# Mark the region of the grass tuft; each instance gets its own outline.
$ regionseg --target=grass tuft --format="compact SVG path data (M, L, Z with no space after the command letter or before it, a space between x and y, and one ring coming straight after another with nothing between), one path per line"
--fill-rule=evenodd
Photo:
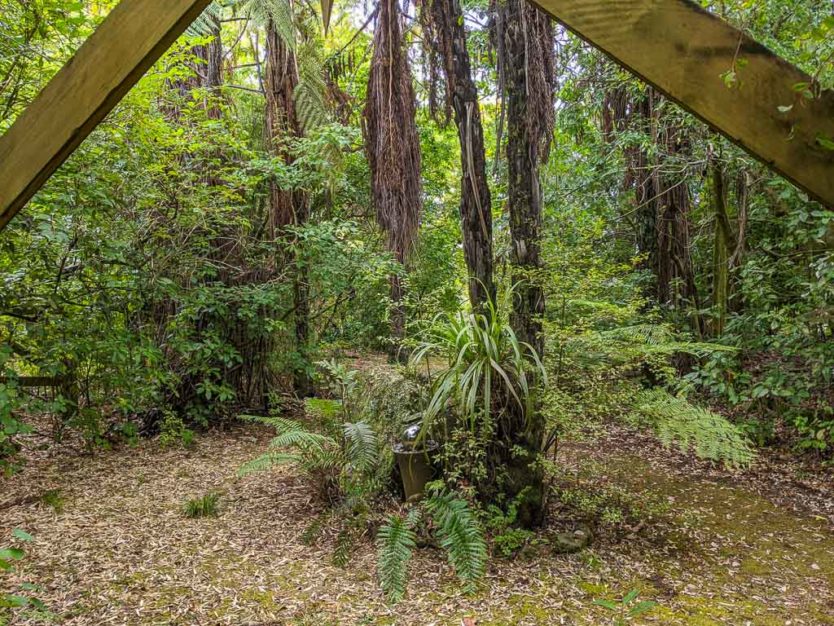
M210 492L200 497L187 500L183 508L184 515L189 518L194 518L217 517L219 513L219 505L220 495L215 492Z

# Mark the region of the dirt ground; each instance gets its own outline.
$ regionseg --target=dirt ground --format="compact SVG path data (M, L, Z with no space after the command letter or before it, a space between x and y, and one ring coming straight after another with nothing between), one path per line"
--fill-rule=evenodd
M614 484L667 500L682 521L649 524L615 540L604 536L580 554L492 559L485 581L474 595L465 595L441 555L426 549L416 555L407 599L395 607L387 607L376 583L374 549L369 538L344 570L332 565L332 542L326 540L310 547L300 537L319 505L312 501L305 483L290 467L237 479L236 469L264 449L268 434L254 426L199 436L191 450L163 449L154 441L90 456L38 453L21 474L5 479L0 497L0 534L8 543L13 529L20 528L34 536L18 574L0 574L2 588L12 590L25 580L36 584L50 614L16 613L11 624L51 623L72 625L355 624L459 625L468 616L474 624L609 624L614 613L593 604L594 600L616 600L634 588L658 606L630 624L834 624L834 535L832 531L831 482L804 467L765 458L756 470L737 476L670 454L642 438L615 431L600 442L565 446L560 462L573 467L588 462ZM184 500L215 490L221 494L221 511L217 518L188 519L181 513Z

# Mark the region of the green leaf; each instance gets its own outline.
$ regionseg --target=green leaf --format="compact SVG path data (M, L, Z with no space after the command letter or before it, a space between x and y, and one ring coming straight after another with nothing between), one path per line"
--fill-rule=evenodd
M628 604L635 600L639 594L639 590L633 589L625 595L622 600L623 604Z
M631 608L629 612L630 615L635 617L644 613L648 611L657 606L657 602L650 601L642 601L638 603Z
M0 560L5 560L9 561L14 560L21 560L25 555L24 551L20 549L16 548L7 548L5 549L0 549Z
M22 541L30 542L35 539L28 533L19 528L15 528L12 532L12 535L16 538Z
M618 610L620 606L616 603L611 601L598 599L593 601L593 605L601 606L610 610Z
M827 150L834 151L834 140L819 134L816 138L817 143L822 147Z

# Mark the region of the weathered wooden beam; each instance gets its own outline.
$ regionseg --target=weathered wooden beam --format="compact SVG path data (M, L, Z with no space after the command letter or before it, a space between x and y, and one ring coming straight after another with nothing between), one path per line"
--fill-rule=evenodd
M532 0L567 28L609 56L626 69L644 80L823 203L834 207L834 152L823 145L824 141L834 141L834 92L829 90L812 99L803 98L798 86L812 84L811 78L741 32L689 0ZM735 81L728 86L723 76L735 70Z
M0 139L0 231L113 108L142 76L209 4L210 0L122 0L111 12L105 20Z

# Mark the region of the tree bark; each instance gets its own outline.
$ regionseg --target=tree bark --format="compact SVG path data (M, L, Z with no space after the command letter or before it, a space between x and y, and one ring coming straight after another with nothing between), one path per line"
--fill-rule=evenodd
M464 256L468 272L468 293L473 310L484 311L486 301L495 302L495 288L493 278L493 258L491 197L486 175L486 164L483 133L477 90L472 74L463 16L459 0L430 0L431 18L436 28L446 76L447 96L451 102L458 133L461 152L461 196L460 209Z
M271 21L267 27L267 59L265 71L266 111L266 127L267 137L273 153L289 165L293 163L294 157L284 143L287 139L303 137L303 130L295 108L294 93L299 81L295 55ZM300 358L293 371L293 383L296 394L302 397L311 394L312 386L306 365L309 343L309 294L307 269L301 257L301 252L295 244L292 249L279 255L278 262L292 265L293 273L295 348ZM269 211L267 234L272 239L288 235L287 227L304 225L310 217L309 199L303 191L281 189L273 180L270 184Z
M415 99L397 0L381 0L374 36L373 51L367 93L367 100L363 115L366 150L371 172L371 190L378 223L386 235L386 246L398 262L406 266L415 244L419 225L422 202L419 138L415 120ZM391 340L390 357L402 360L401 342L405 332L404 288L400 276L391 276Z
M715 312L712 326L713 336L720 337L724 331L729 304L730 288L729 271L730 267L729 252L731 246L732 232L726 205L726 187L724 174L719 164L712 164L712 179L715 220L714 231L713 272L713 284L712 295Z
M504 47L506 56L505 81L507 92L507 158L509 174L509 210L511 231L514 293L513 302L512 325L520 341L528 343L541 355L544 347L541 321L545 308L545 298L541 283L540 235L542 224L542 191L540 187L539 168L547 160L553 127L553 96L555 69L552 22L548 16L523 0L508 0L504 20Z
M659 198L657 297L660 304L690 314L693 331L699 338L704 334L699 313L700 308L699 297L691 254L689 213L691 208L691 198L684 169L685 164L680 162L680 157L686 157L689 152L689 145L680 128L673 125L665 128L661 146L665 149L665 155L659 165L662 172L660 179L662 189Z
M552 24L549 17L523 0L507 0L502 18L505 59L504 78L507 94L507 157L509 176L509 204L514 288L511 324L519 340L528 343L540 356L545 348L541 322L545 309L540 248L540 236L542 225L542 195L538 168L547 160L553 127L553 103L555 68ZM511 403L507 410L508 416L499 426L499 440L507 447L503 450L507 495L518 500L519 522L527 526L535 526L544 519L544 474L535 462L543 444L545 426L543 418L536 408L526 416Z

